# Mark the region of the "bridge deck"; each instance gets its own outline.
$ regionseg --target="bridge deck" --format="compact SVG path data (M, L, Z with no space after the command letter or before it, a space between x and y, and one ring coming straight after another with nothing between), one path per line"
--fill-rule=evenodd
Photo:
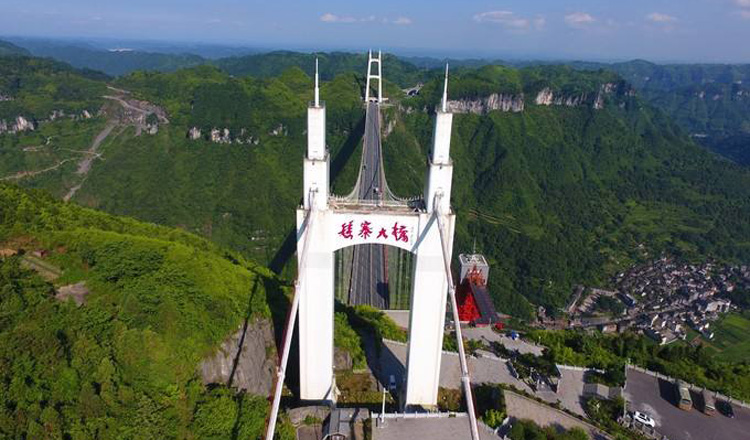
M388 309L390 301L387 270L387 248L382 245L367 244L354 247L351 280L348 297L350 305L367 304L382 309ZM356 195L357 201L365 202L364 205L371 204L375 207L382 202L386 186L383 168L382 153L380 134L380 110L377 102L368 102L367 107L363 149ZM361 210L361 205L354 202L352 206L358 206Z

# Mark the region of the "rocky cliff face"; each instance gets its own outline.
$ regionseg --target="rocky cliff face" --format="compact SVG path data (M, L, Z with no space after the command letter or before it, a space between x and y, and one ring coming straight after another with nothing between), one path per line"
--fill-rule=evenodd
M200 127L192 126L187 132L186 137L190 140L194 141L202 139L215 143L226 144L236 144L259 145L260 139L250 134L247 129L243 128L237 132L233 132L227 128L212 128L205 137ZM274 131L268 135L278 136L286 133L286 128L282 125L279 126L282 128L277 128L278 132Z
M455 113L464 113L485 114L491 111L497 110L505 112L520 112L524 110L525 103L523 94L518 95L504 94L499 94L495 93L484 98L474 99L448 100L448 109Z
M4 120L0 120L0 134L7 132L12 133L17 133L25 131L33 131L37 125L34 122L27 119L23 116L19 115L13 120L9 123Z
M89 111L85 110L79 115L67 115L64 110L53 110L47 119L29 119L22 115L18 115L9 122L5 120L0 120L0 134L5 133L9 133L14 134L26 131L33 131L41 124L54 121L65 117L76 120L93 118L93 116Z
M214 355L202 361L200 368L204 384L220 383L258 395L269 395L271 390L276 369L276 349L272 327L268 319L257 319L242 327L225 341Z
M613 83L605 83L600 85L596 93L589 93L567 94L546 87L539 91L531 104L543 106L561 106L572 107L589 106L597 110L603 109L607 101L608 96L618 97L625 96L634 96L635 92L629 88L624 88L620 85ZM462 113L485 114L491 111L516 112L523 112L526 107L525 97L523 93L517 95L509 94L492 94L484 98L453 100L449 100L448 105L449 110L455 113Z
M576 95L569 95L557 94L549 88L543 88L537 95L535 99L535 104L547 106L559 106L576 107L588 102L588 95L584 93Z

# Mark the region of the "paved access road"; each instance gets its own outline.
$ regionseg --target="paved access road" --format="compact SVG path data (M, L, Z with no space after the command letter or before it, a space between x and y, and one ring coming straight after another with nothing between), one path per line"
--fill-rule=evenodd
M414 440L418 439L441 440L471 439L469 420L465 415L461 417L440 417L418 418L389 418L383 423L377 420L373 422L373 440ZM479 425L479 435L481 440L500 439L489 428Z
M582 421L564 412L543 404L531 399L506 390L504 393L507 414L512 419L530 419L540 426L544 427L551 426L559 427L569 430L577 427L582 429L588 433L590 438L597 440L611 440L611 437L597 428L590 424Z
M468 356L467 361L473 384L490 383L503 383L512 385L517 388L530 393L533 392L525 383L513 377L506 362L498 358L476 357ZM398 384L402 384L405 379L405 368L407 353L407 345L399 342L384 340L381 352L380 365L381 379L382 383L388 383L390 375L394 376ZM442 388L461 389L461 373L459 357L456 353L442 351L440 378L439 384Z
M389 298L387 272L386 267L387 251L384 245L367 245L354 246L353 253L353 260L351 281L349 293L349 304L353 305L366 304L382 309L387 309L389 305ZM385 178L382 164L380 130L380 118L379 105L375 102L369 102L367 109L361 166L359 176L359 187L358 196L359 200L376 201L382 199L385 186Z
M509 350L516 350L522 354L530 353L536 356L542 356L544 347L542 346L533 344L522 339L515 340L503 334L498 333L488 326L486 327L474 327L462 328L463 336L468 339L481 341L486 343L495 342L501 343Z
M656 430L661 434L665 435L671 440L750 440L750 410L734 405L735 419L730 419L718 413L712 417L704 414L697 408L687 411L680 410L676 405L676 390L673 383L628 368L625 395L628 405L628 409L646 412L657 422ZM697 396L693 396L694 403L701 400Z

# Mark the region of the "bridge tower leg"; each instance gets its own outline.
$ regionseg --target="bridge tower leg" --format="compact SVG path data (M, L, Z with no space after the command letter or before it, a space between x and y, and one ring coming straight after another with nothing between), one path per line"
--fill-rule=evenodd
M382 55L381 51L378 51L378 58L374 58L371 51L369 51L368 56L368 62L366 83L365 96L365 102L369 102L370 98L370 89L371 79L376 79L378 82L378 91L377 102L382 104L382 67L381 63L382 59ZM377 63L377 74L372 74L372 65Z
M308 135L307 150L304 162L303 206L297 210L298 275L300 282L299 321L300 375L300 397L303 401L335 401L333 373L334 281L334 258L330 240L327 236L329 181L329 155L327 150L325 133L326 115L325 105L320 103L316 59L315 99L308 108ZM314 219L312 228L308 228L305 219L308 212ZM306 259L302 260L302 245L308 243Z
M409 345L407 362L406 407L433 407L437 405L437 395L439 383L448 283L446 277L440 233L434 215L441 215L445 229L447 254L451 256L455 224L455 217L450 209L450 201L453 166L450 156L450 142L452 127L452 114L447 111L447 69L446 74L442 107L437 111L425 193L426 212L420 221L428 222L416 251L416 267L410 309Z

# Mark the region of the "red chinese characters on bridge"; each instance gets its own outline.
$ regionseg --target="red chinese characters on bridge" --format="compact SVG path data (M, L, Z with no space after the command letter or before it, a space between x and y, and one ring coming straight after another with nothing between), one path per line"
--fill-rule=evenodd
M379 231L376 236L376 240L384 241L395 240L393 241L409 243L409 231L407 227L396 222L390 228L381 226L376 227L369 221L362 221L357 227L357 236L367 240L373 235L375 230ZM350 240L354 240L355 229L354 220L342 223L338 235L345 239Z

